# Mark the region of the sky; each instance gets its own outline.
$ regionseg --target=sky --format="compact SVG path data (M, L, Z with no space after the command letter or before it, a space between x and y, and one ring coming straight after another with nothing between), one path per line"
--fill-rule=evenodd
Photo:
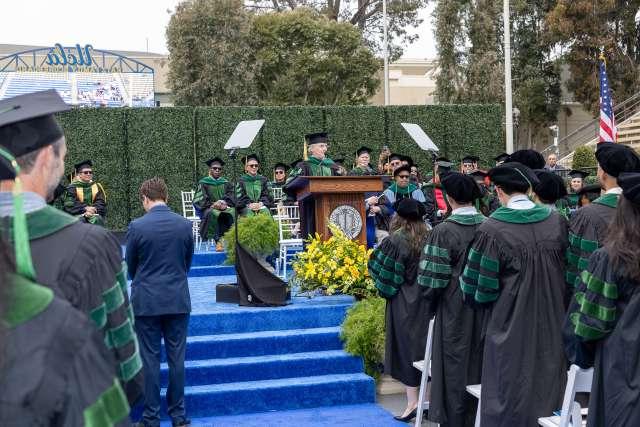
M0 25L0 43L49 46L59 43L63 45L90 44L97 49L114 50L147 51L159 53L167 53L165 31L170 15L167 11L172 11L181 0L14 0L2 2L2 25ZM434 58L436 55L431 27L431 10L422 10L419 15L425 20L415 32L420 35L420 39L405 49L404 58Z

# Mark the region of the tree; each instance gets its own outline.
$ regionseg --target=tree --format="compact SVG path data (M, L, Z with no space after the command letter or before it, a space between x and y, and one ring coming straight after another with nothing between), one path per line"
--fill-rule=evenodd
M584 146L576 148L573 156L572 165L572 169L579 170L593 168L597 167L597 162L594 151L591 147Z
M251 33L251 50L255 52L256 68L255 77L260 103L275 105L308 105L363 104L374 94L380 83L376 76L381 64L364 44L361 35L357 29L349 24L332 21L309 9L298 8L294 11L258 15L254 18Z
M382 51L383 26L382 17L382 0L245 0L247 7L259 11L275 11L280 12L304 7L311 8L323 14L330 20L348 23L355 26L360 30L368 45L374 52L378 53ZM418 16L419 10L425 7L429 0L387 0L389 46L392 59L400 58L404 47L416 40L418 36L407 31L409 27L416 27L423 22Z
M191 0L179 4L167 27L167 41L169 52L169 69L168 80L176 105L186 105L199 106L252 104L257 99L251 58L252 54L247 39L250 30L251 20L250 14L245 10L241 0Z
M599 98L598 67L598 56L603 49L607 58L608 76L615 100L620 102L637 92L639 87L640 41L640 29L636 16L640 8L640 0L559 0L547 16L550 32L549 36L551 41L557 43L559 48L564 50L571 77L567 86L578 101L595 114L598 110Z

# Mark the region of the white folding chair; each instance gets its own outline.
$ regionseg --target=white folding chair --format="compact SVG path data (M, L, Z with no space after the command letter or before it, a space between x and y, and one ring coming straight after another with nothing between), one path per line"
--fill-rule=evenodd
M560 416L553 416L538 418L539 425L545 427L579 427L586 424L586 420L583 422L582 416L588 414L588 408L581 408L580 404L574 400L576 393L590 393L591 391L593 376L593 368L587 369L582 369L576 365L571 365L567 375L567 384L565 390Z
M272 190L272 195L275 202L278 202L282 200L283 196L283 191L281 187L274 187L270 190Z
M481 411L481 384L477 384L473 385L468 385L466 388L467 392L473 396L478 399L478 403L474 425L474 427L480 427Z
M194 241L195 246L199 251L201 244L201 239L199 229L200 222L200 218L196 214L194 206L193 207L194 191L192 190L190 191L182 191L181 194L183 217L184 217L192 222L192 230Z
M413 366L417 369L422 372L419 394L416 418L415 419L415 427L420 427L422 423L423 410L428 410L430 404L429 400L425 400L425 396L428 386L429 379L431 374L431 358L433 342L433 330L435 318L434 318L429 321L428 328L428 334L425 346L424 359L422 360L413 362Z
M302 249L304 240L296 236L299 234L300 218L298 206L287 206L279 205L277 208L277 214L273 217L278 221L279 235L279 256L276 262L276 274L286 281L287 273L287 265L290 249Z

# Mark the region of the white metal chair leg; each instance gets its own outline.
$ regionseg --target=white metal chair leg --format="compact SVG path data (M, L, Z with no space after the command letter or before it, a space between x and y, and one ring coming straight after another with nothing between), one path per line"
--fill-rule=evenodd
M481 400L482 399L478 398L478 403L476 415L475 420L474 427L480 427L481 413Z
M431 360L433 341L433 331L435 319L431 319L428 324L428 332L427 339L425 346L424 358L422 362L422 372L418 400L415 422L415 427L421 427L423 412L426 408L428 411L430 402L425 400L426 393L429 388L428 384L431 370ZM414 362L414 367L418 368L420 362Z

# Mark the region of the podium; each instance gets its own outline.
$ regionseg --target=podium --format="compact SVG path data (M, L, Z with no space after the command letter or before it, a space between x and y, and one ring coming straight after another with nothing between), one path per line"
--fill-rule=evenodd
M337 224L348 237L359 240L360 243L366 245L366 220L365 203L366 193L374 193L379 196L383 189L382 176L347 176L313 177L301 176L296 178L286 186L288 191L295 191L300 208L301 228L304 238L317 231L327 239L331 236L328 223Z

